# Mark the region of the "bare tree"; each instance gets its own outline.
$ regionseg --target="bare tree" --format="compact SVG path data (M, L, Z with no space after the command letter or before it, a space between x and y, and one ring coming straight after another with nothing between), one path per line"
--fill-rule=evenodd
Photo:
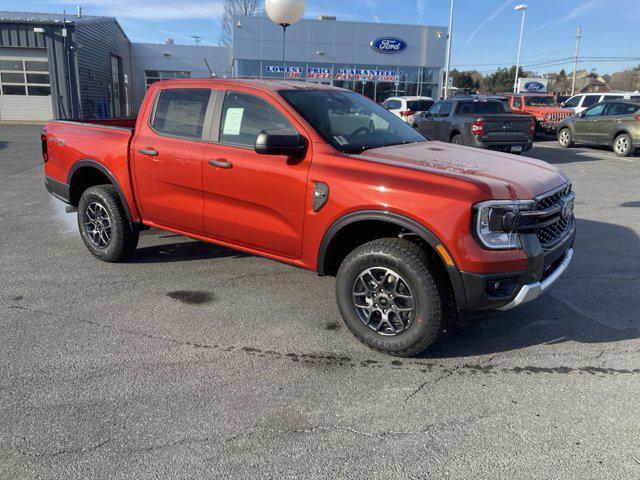
M232 41L233 21L233 15L243 15L252 16L261 14L261 0L225 0L223 5L222 30L219 39L220 44L227 46L231 46Z

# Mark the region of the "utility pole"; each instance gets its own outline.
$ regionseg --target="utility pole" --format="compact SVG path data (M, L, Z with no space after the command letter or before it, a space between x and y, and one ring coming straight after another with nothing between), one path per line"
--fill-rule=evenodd
M452 31L453 24L454 6L454 0L451 0L450 5L450 11L449 28L447 38L447 44L446 65L445 78L444 95L444 99L448 99L449 87L449 81L451 58L451 53Z
M190 37L194 38L196 47L197 46L199 46L200 42L202 37L198 35L193 35Z
M515 77L514 85L513 89L513 93L517 93L519 74L520 58L522 42L525 20L526 13L527 9L527 5L521 4L515 7L515 11L522 11L521 24L517 54Z
M577 67L581 34L581 28L579 25L576 32L576 44L573 62L573 70L572 81L571 96L574 96Z

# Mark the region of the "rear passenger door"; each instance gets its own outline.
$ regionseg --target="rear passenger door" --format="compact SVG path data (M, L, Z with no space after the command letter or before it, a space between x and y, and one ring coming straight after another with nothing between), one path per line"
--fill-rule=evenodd
M169 88L158 90L151 113L140 113L147 116L148 121L141 122L131 150L133 170L138 193L139 206L143 217L162 227L167 227L190 233L202 234L204 230L202 216L203 205L202 190L202 168L203 154L210 131L214 102L211 89L205 88Z
M212 239L292 259L299 258L301 254L307 175L311 158L311 146L305 158L296 159L281 155L260 155L254 149L257 136L263 130L287 130L300 133L309 140L302 128L286 109L265 94L249 91L223 91L217 106L211 143L205 147L203 167L204 227L206 235Z

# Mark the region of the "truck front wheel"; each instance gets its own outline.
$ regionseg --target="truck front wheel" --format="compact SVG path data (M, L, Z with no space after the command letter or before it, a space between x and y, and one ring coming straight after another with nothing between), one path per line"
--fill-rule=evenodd
M139 232L131 226L128 221L116 189L113 185L98 185L87 189L81 196L78 206L78 224L81 236L86 246L93 255L104 262L117 262L130 256L136 248L138 242Z
M336 281L336 293L339 310L346 325L359 340L370 347L392 355L407 357L417 355L435 342L440 334L445 315L446 291L431 266L426 252L417 245L406 240L393 238L386 238L369 242L353 250L340 265Z

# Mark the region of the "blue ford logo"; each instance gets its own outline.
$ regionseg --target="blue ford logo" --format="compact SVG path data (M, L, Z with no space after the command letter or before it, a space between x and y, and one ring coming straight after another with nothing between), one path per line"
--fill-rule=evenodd
M378 52L387 54L390 53L399 53L403 51L408 47L407 43L403 40L397 38L389 37L382 37L384 38L379 38L371 42L371 47Z
M528 91L536 92L545 90L545 88L544 84L534 81L529 81L531 82L527 82L524 84L524 88Z

